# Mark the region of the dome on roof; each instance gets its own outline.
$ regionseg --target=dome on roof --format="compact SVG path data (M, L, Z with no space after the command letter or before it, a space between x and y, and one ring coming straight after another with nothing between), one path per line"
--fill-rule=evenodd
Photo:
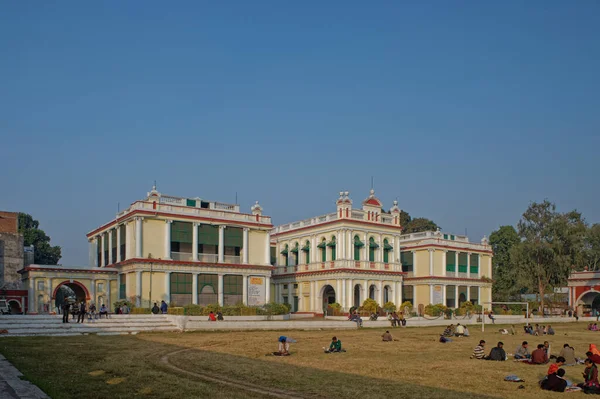
M382 203L379 199L375 197L375 192L373 188L372 190L371 188L369 197L367 198L363 201L363 205L365 205L377 207L381 208L382 207Z
M151 191L147 193L147 196L150 197L160 197L160 193L158 192L156 186L156 182L153 186Z

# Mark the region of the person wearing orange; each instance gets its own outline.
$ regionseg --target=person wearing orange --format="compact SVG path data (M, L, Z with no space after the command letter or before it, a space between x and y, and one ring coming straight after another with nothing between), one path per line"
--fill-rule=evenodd
M596 355L600 356L600 352L597 348L595 344L590 344L589 348L589 352L591 352Z
M547 375L549 375L553 374L557 372L559 368L565 364L565 360L564 358L559 356L556 360L556 363L551 364L548 370Z

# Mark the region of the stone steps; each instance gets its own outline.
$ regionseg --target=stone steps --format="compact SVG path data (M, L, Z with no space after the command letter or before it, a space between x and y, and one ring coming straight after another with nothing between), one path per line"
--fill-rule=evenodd
M135 334L141 332L165 332L178 331L178 329L172 326L153 326L149 327L133 327L129 328L125 327L96 328L80 329L52 328L33 328L13 329L9 330L8 334L1 334L0 338L14 336L76 336L90 334L107 335L130 334Z

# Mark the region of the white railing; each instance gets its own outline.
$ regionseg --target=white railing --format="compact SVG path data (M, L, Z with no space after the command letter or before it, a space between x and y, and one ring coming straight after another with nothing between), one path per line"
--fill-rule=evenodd
M170 213L176 215L186 215L229 220L233 222L237 221L267 224L271 224L271 217L267 216L257 216L253 215L233 212L229 210L198 208L183 206L176 204L170 204L161 203L155 204L144 201L137 201L129 209L118 214L118 217L122 216L133 210L148 210L156 212L161 212Z
M218 260L218 255L216 254L207 254L199 253L198 256L198 261L202 262L211 263L216 263Z
M210 210L211 209L222 210L234 212L239 212L239 206L235 205L227 204L225 203L215 202L213 203L209 203Z
M407 272L406 273L406 277L414 277L414 271L409 271Z
M457 276L457 272L455 271L446 271L446 277L455 277Z
M180 252L173 252L172 250L171 254L171 258L174 260L179 261L192 261L192 253Z
M237 264L241 263L241 258L240 256L224 255L224 263L228 263Z
M401 271L401 265L397 263L371 262L367 261L341 260L337 260L335 261L317 262L315 263L303 264L296 266L276 266L275 269L274 274L287 274L291 273L313 271L337 269L352 269L373 270L396 271Z
M462 272L458 272L458 277L461 278L468 278L468 273Z

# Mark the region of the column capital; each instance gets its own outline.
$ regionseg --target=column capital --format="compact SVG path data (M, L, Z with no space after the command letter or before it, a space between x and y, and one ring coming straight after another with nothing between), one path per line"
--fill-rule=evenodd
M219 225L219 229L225 229L226 227L226 225Z
M467 252L467 253L469 256L472 255L472 252Z
M174 221L171 219L165 219L165 223L168 224L170 224Z
M429 248L428 251L431 252L435 252L435 248Z
M192 222L192 223L194 227L198 227L201 223L197 222Z
M195 276L197 276L202 273L199 272L193 272L191 273Z
M144 217L142 216L136 216L135 219L135 221L143 221Z
M244 228L243 229L244 232L249 232L250 230L250 228L246 227Z

